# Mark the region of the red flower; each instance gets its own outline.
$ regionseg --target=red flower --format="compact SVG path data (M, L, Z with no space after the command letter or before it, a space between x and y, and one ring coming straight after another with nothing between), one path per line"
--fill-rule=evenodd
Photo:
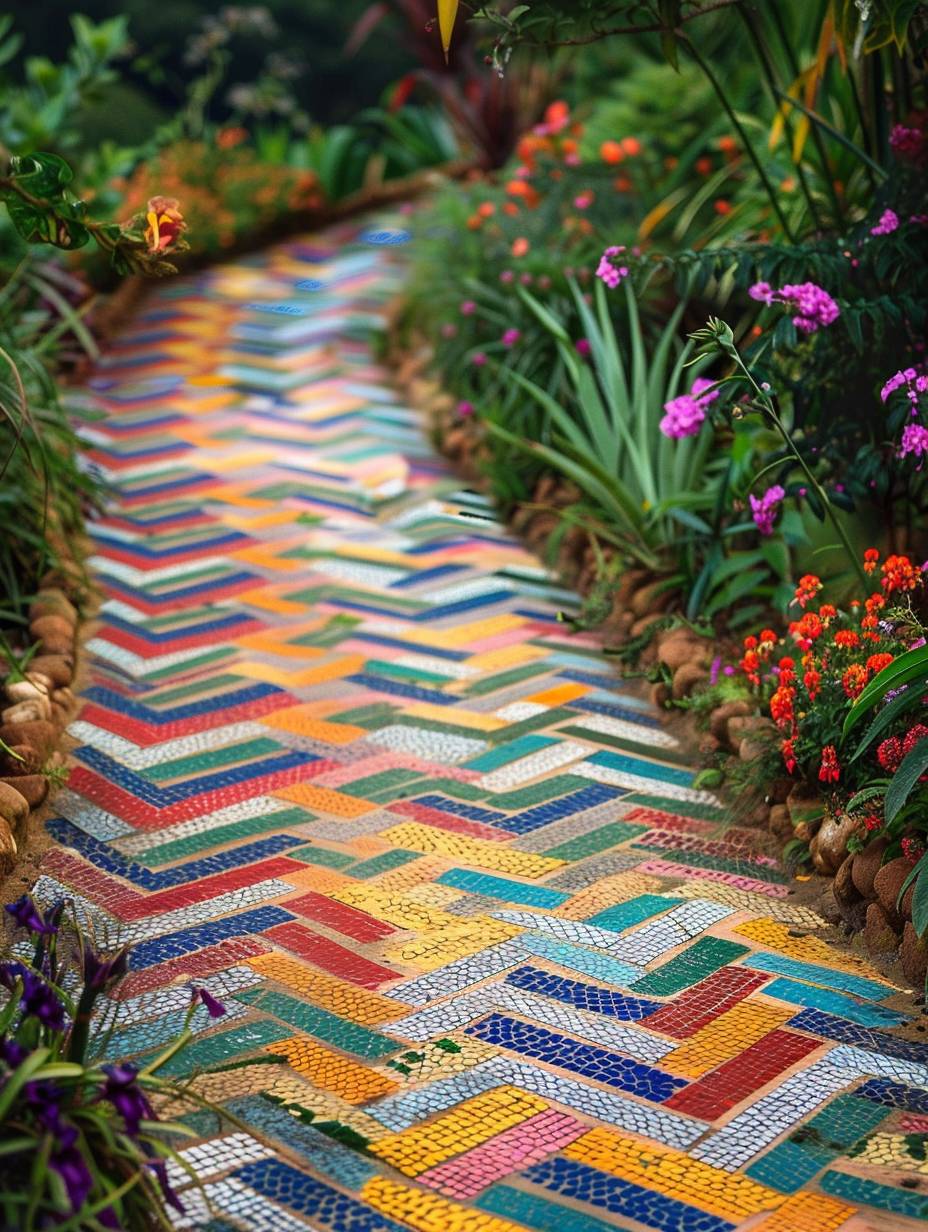
M818 777L821 782L839 782L841 770L837 757L836 748L832 745L827 745L822 749L821 760Z
M918 840L910 837L902 838L901 845L903 856L913 864L917 862L924 853L925 849L922 843Z
M870 672L876 674L893 662L894 656L886 651L869 656L866 665Z
M770 712L771 716L778 726L783 727L791 726L794 721L793 703L795 695L795 691L792 687L782 686L773 693L770 702Z
M821 679L821 675L815 668L811 668L804 673L803 680L809 696L810 701L814 701L819 691Z
M881 767L889 773L894 773L903 759L904 754L902 742L898 736L892 736L881 742L877 748L877 759Z
M795 771L797 764L795 757L793 743L792 739L786 739L781 746L781 751L787 771L790 775Z
M864 569L867 574L871 574L875 571L880 554L878 550L874 548L868 548L864 554Z
M794 601L804 608L815 596L822 588L822 583L816 575L808 574L801 577L798 582L794 597Z
M856 699L866 686L868 675L867 668L859 664L852 664L844 673L842 677L842 685L847 696L851 699Z
M846 629L835 633L834 638L834 642L836 646L846 649L853 649L859 645L860 639L858 634L852 630Z
M921 724L916 724L905 735L902 742L902 747L903 755L908 755L923 738L928 737L928 726Z
M907 556L894 555L887 558L882 567L882 586L889 593L914 590L919 580L919 573Z

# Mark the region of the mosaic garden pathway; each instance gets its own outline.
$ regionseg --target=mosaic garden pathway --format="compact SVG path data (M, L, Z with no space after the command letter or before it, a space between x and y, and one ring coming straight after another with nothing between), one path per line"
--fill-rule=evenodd
M573 604L435 455L373 359L371 332L402 275L403 234L394 223L333 231L162 286L112 349L90 385L105 416L91 429L89 458L116 486L111 508L95 525L93 567L106 597L88 648L90 682L72 732L78 746L37 891L44 899L67 890L106 935L133 940L132 969L111 1014L111 1053L151 1053L178 1030L194 978L227 1003L226 1019L196 1018L197 1040L169 1069L196 1077L198 1090L229 1105L249 1131L198 1113L187 1158L203 1179L178 1227L353 1232L602 1232L606 1230L815 1232L914 1227L928 1218L928 1046L900 1038L891 984L813 935L821 921L794 902L785 879L747 831L719 831L719 812L654 714L621 682L591 636L572 636L556 615Z

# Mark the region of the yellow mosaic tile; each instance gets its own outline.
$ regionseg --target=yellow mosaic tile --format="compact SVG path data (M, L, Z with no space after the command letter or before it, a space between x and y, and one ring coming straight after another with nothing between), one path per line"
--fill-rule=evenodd
M425 1085L437 1079L468 1071L478 1064L500 1054L498 1047L473 1038L461 1032L456 1032L444 1037L457 1045L458 1051L450 1051L436 1046L434 1041L412 1045L407 1051L422 1059L411 1059L400 1053L396 1059L410 1071L407 1075L386 1063L377 1067L381 1073L405 1086Z
M928 1175L928 1159L919 1159L911 1154L909 1147L913 1139L903 1133L876 1133L866 1141L863 1150L853 1156L856 1163L871 1164L885 1168L890 1167L906 1171Z
M525 701L532 703L553 707L563 705L583 696L590 691L589 686L572 683L565 683L526 697Z
M351 883L351 879L337 870L313 865L309 865L304 868L285 874L282 879L295 888L305 890L309 889L324 894L333 894L347 884Z
M477 653L464 660L467 666L489 673L501 671L543 658L547 653L543 648L524 643L518 643L511 645Z
M438 878L448 867L448 862L431 855L424 855L371 879L370 883L379 890L406 892L415 887L424 886ZM385 850L390 848L385 844Z
M368 1139L374 1140L384 1135L384 1127L361 1109L350 1104L331 1093L323 1091L303 1079L283 1065L276 1067L264 1065L264 1085L261 1089L285 1107L304 1109L312 1112L316 1122L336 1121L354 1130Z
M473 729L477 731L494 731L506 725L504 721L492 715L455 708L453 714L455 725ZM414 717L434 721L439 724L447 724L449 717L448 708L436 704L419 702L403 708L405 713ZM410 637L406 640L414 641L418 639Z
M372 1147L375 1154L406 1175L417 1176L447 1159L476 1147L504 1130L521 1123L547 1107L545 1101L511 1086L504 1086L473 1097L429 1122L384 1137Z
M664 1194L669 1197L729 1219L734 1215L744 1218L779 1206L785 1200L783 1195L746 1177L692 1159L684 1153L623 1136L604 1128L596 1128L564 1147L563 1153L568 1157Z
M438 853L449 857L456 862L532 878L539 877L563 865L564 861L514 849L506 844L454 834L417 823L403 823L383 832L382 837L394 846L429 854Z
M758 1002L743 1001L721 1014L661 1060L661 1068L680 1077L696 1078L740 1053L793 1016L794 1011Z
M552 914L576 920L583 920L598 911L646 893L656 893L664 888L664 884L658 877L634 872L622 872L605 877L580 891L558 907L553 909Z
M466 919L450 916L451 922L435 928L420 931L416 937L400 943L385 951L385 958L396 963L407 963L424 972L436 969L452 961L480 951L486 947L519 934L522 928L484 916L476 916Z
M399 1085L383 1073L363 1065L304 1036L298 1036L264 1046L264 1051L271 1055L285 1056L293 1069L321 1089L332 1092L351 1105L361 1104L394 1092Z
M338 889L332 896L344 904L361 909L378 919L404 929L436 928L448 924L457 924L461 922L459 918L410 900L406 895L384 891L375 886L359 884L355 881Z
M524 1226L471 1207L463 1207L439 1196L406 1186L385 1177L371 1177L364 1185L360 1193L361 1200L391 1218L399 1220L420 1232L529 1232Z
M451 628L446 628L438 632L430 634L434 642L450 648L463 647L490 637L524 627L528 623L525 618L511 614L503 614Z
M706 898L740 910L762 914L784 922L810 927L825 927L826 921L810 908L792 904L785 900L774 900L765 895L697 878L674 886L673 896L687 898Z
M830 1197L816 1193L802 1192L789 1197L779 1209L755 1225L750 1232L836 1232L855 1212L855 1208Z
M465 892L446 885L430 883L425 883L420 885L412 886L406 892L407 899L426 906L442 907L465 897Z
M310 967L297 959L271 952L246 960L248 965L265 977L279 982L289 991L304 997L319 1007L361 1025L376 1026L401 1017L409 1011L408 1006L378 993L364 989Z

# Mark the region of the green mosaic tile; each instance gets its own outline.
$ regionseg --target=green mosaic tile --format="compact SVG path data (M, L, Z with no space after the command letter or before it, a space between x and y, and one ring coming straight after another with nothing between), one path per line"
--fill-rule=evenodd
M694 819L712 821L723 821L727 819L727 815L724 809L712 805L689 802L682 802L657 795L653 795L642 792L635 792L629 795L628 799L639 805Z
M298 808L291 808L283 811L248 818L213 829L168 842L147 850L137 858L148 867L167 863L268 831L275 831L309 822L314 819L313 815ZM300 858L291 851L287 851L288 858Z
M357 1025L287 994L256 988L235 995L236 999L247 1003L264 1013L272 1014L290 1026L358 1056L369 1057L381 1057L398 1050L401 1044L379 1033ZM293 1033L283 1030L275 1039L283 1038Z
M377 659L366 660L364 671L374 674L402 680L408 680L431 684L445 684L457 679L450 674L415 668L385 660Z
M624 739L605 733L586 728L581 725L569 725L559 729L559 735L570 736L593 743L611 747L651 760L655 757L655 746L628 739ZM661 746L659 750L660 761L691 769L692 759L675 750Z
M377 876L421 857L420 853L397 848L356 864L351 868L347 870L350 876L365 879Z
M564 708L547 710L511 725L493 731L482 733L483 738L494 744L502 743L514 740L524 735L537 730L551 728L564 721L575 716L574 712ZM473 729L469 730L473 737Z
M150 781L159 782L192 775L219 767L246 762L280 752L285 747L269 737L258 737L241 743L201 752L155 765L142 772L143 776Z
M529 664L489 677L476 680L465 688L464 693L469 696L483 696L512 686L526 680L550 674L551 670L550 664L544 662Z
M294 859L312 865L338 869L342 869L354 862L355 858L349 854L314 845L308 847L288 850L286 854L288 859Z
M168 1060L158 1071L160 1077L183 1076L207 1069L220 1063L236 1059L256 1051L264 1046L289 1037L292 1033L289 1029L269 1019L261 1019L214 1034L196 1039L180 1052ZM237 999L243 999L247 994L238 994Z
M422 776L418 772L400 768L396 768L370 775L339 787L341 793L361 799L372 799L375 793L392 792L404 785L421 784Z
M643 894L625 902L616 904L585 918L585 923L609 930L620 932L681 904L687 900L651 894Z
M868 1205L916 1220L928 1221L928 1194L887 1185L838 1171L832 1170L825 1173L819 1183L824 1192L836 1197L864 1205Z
M487 790L479 787L472 783L449 778L423 779L420 785L422 791L431 794L441 794L458 800L472 802L486 799L492 794ZM505 808L511 807L500 803L502 798L493 794L493 805Z
M637 994L652 995L664 997L671 996L691 986L720 968L749 952L749 947L716 937L703 937L691 944L690 947L628 987Z
M586 834L573 838L544 851L543 855L569 861L581 860L633 838L647 831L649 827L631 822L618 821L608 824Z
M589 788L590 780L577 775L564 774L555 776L513 791L492 795L492 807L513 811L522 810L577 791Z
M146 704L155 706L170 704L211 691L233 686L242 682L243 678L232 673L229 673L205 680L199 680L183 685L146 695Z
M222 660L227 659L233 661L238 652L236 647L231 646L217 648L185 661L185 669L193 670L215 664ZM177 673L176 664L167 666L144 674L143 679L147 681L156 681L165 677L169 678Z

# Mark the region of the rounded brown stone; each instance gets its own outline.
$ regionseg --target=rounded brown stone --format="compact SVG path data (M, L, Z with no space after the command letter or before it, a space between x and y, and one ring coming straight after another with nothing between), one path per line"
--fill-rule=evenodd
M697 663L689 662L680 666L673 675L672 692L674 699L679 700L690 695L697 684L707 678L707 672Z
M37 750L40 756L48 754L56 745L58 738L58 732L54 724L48 721L29 721L31 722L3 723L0 727L0 740L10 746L27 743Z
M52 709L50 699L46 696L16 702L0 711L0 721L4 724L17 724L34 721L45 721L51 717Z
M73 644L75 623L57 615L39 616L30 622L29 629L32 636L43 643L44 648L48 642L66 642L69 646Z
M36 773L40 767L40 758L35 749L26 744L20 744L11 747L10 752L0 756L0 765L3 775L12 777Z
M904 882L911 872L913 865L905 858L900 856L883 865L874 876L873 888L880 904L893 921L901 921L901 915L897 904Z
M69 686L72 682L74 674L74 662L73 655L65 654L57 655L38 655L30 662L30 671L39 672L50 679L53 688L60 688Z
M9 783L0 779L0 815L8 819L15 827L23 823L29 815L30 807L24 795Z
M785 805L779 804L771 807L768 822L768 828L778 838L785 840L792 837L792 824Z
M912 923L907 921L904 926L900 957L906 979L921 992L928 970L928 951L916 932Z
M61 589L52 587L40 591L29 610L30 620L34 620L49 615L57 616L69 622L73 626L77 624L79 614L70 599Z
M0 816L0 875L5 876L11 872L15 864L17 852L17 845L13 833L13 828L4 817Z
M727 738L727 727L729 720L738 717L749 716L752 712L751 708L747 702L734 700L723 704L715 708L711 713L709 723L711 733L718 739L724 742Z
M668 586L665 580L657 579L637 589L632 595L629 602L629 606L634 614L639 617L664 612L670 607L675 598L675 592L673 588Z
M868 899L875 898L874 879L881 866L884 853L888 844L888 838L882 837L870 842L865 849L854 856L851 873L854 885L860 895Z
M0 783L14 788L26 801L30 809L36 808L44 801L48 794L49 788L48 780L41 774L19 776L14 778L0 778Z
M728 746L739 754L742 741L749 740L758 751L767 751L777 734L775 726L770 720L758 715L736 715L729 718L726 729ZM750 756L756 755L752 749Z
M31 679L19 679L17 680L7 680L4 686L4 691L9 702L14 705L21 702L31 701L36 699L47 700L49 693L48 686Z
M860 830L860 822L855 818L846 814L833 815L827 814L809 846L815 871L827 875L833 875L848 854L847 845L851 837Z
M887 953L896 950L900 943L900 937L894 929L887 915L879 903L871 902L867 909L865 926L863 932L864 943L871 953Z
M637 638L645 633L662 620L662 616L658 613L653 613L645 615L634 621L631 627L630 632L632 638Z
M650 697L652 704L659 709L664 708L671 695L668 685L662 680L651 685L650 692Z
M834 876L833 887L834 896L839 906L843 908L860 900L861 895L853 878L853 868L855 860L860 856L848 855L838 868Z
M658 658L663 665L673 672L687 664L694 663L701 666L705 657L705 641L697 638L686 628L673 630L661 637L658 647Z

